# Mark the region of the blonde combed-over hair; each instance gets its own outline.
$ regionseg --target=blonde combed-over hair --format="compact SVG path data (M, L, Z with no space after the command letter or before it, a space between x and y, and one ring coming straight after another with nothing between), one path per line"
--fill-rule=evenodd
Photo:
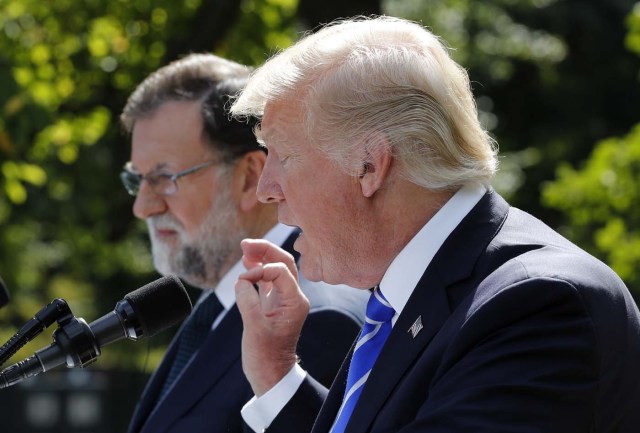
M417 23L390 17L357 17L353 19L333 22L270 59L252 75L246 87L231 108L232 114L262 116L267 104L285 102L300 103L303 109L303 123L308 139L351 174L360 171L362 160L356 161L353 155L360 154L364 143L366 152L375 153L377 146L390 146L394 159L405 178L428 189L453 189L469 182L489 183L497 168L497 150L494 142L480 124L467 72L450 57L448 51L436 36Z

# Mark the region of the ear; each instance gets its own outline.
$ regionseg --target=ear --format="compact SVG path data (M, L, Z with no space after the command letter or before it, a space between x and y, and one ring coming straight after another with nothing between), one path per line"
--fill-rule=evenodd
M389 173L392 161L392 151L387 139L379 134L376 134L375 140L368 140L365 144L361 170L359 176L359 181L362 193L366 197L372 197L377 191L381 189Z
M256 192L259 179L264 167L266 159L266 152L259 150L246 153L238 164L236 168L239 172L236 177L239 181L240 198L239 203L240 209L245 212L249 211L259 204Z

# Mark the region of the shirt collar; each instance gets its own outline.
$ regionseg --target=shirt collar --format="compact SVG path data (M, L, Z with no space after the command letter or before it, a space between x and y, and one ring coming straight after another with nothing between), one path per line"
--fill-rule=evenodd
M447 238L483 196L487 190L484 185L476 184L468 184L459 189L444 205L422 228L397 255L385 273L380 283L380 288L384 295L396 312L392 320L393 324L402 311L414 289L435 255Z
M219 299L225 310L229 309L234 305L236 300L235 295L235 285L239 275L246 270L241 260L232 266L228 272L224 275L217 286L214 290L216 295ZM294 228L278 223L268 232L261 238L271 242L277 245L282 245L291 233L293 232Z

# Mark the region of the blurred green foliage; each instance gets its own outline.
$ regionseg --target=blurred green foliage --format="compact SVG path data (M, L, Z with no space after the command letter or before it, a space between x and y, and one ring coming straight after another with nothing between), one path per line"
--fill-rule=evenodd
M118 173L129 156L129 140L120 130L118 116L129 94L142 79L160 66L188 52L209 51L254 66L330 16L341 17L355 2L323 2L322 16L312 16L316 9L307 7L302 18L298 0L135 0L57 0L51 3L32 0L0 0L0 273L12 295L12 303L0 311L0 340L5 341L43 306L58 296L67 300L75 314L90 321L111 310L124 295L158 276L152 267L145 225L131 216L132 200L119 184ZM586 185L581 170L570 169L588 157L595 144L608 137L625 136L640 119L639 57L629 50L640 47L640 18L632 0L368 0L370 9L421 21L453 46L453 56L469 69L484 125L497 137L503 157L496 187L515 204L554 224L572 228L565 233L614 265L635 290L639 290L637 265L628 276L610 246L638 226L637 211L607 204L592 213L593 221L575 221L567 208L545 208L540 199L540 185L553 179L560 164L558 187L548 187L544 203L555 206L554 196L563 202L584 197L575 185ZM99 365L153 370L173 332L165 332L144 344L116 343L102 355ZM22 358L50 342L50 332L45 332L16 356ZM620 152L638 141L636 131L624 138L607 140ZM600 240L589 236L590 227L601 227ZM629 165L631 179L637 179L637 163ZM592 202L575 202L589 214ZM637 188L628 191L627 200L637 200ZM623 167L612 170L622 180ZM588 169L587 178L602 176ZM604 163L614 164L604 156L597 156ZM610 199L603 188L603 202Z
M569 225L564 228L567 236L602 258L632 287L640 287L640 205L640 128L640 123L627 135L621 138L611 138L599 142L590 157L578 171L567 163L562 163L557 172L557 180L545 186L543 197L545 203L565 212L569 218Z
M640 2L637 2L631 12L628 16L626 20L626 24L628 29L628 33L625 41L627 46L629 50L634 52L640 54Z
M0 340L5 341L42 307L58 296L67 300L75 314L90 321L111 310L126 293L158 277L152 267L145 225L134 220L131 213L132 200L120 186L117 174L129 155L128 139L121 131L117 118L129 94L145 76L170 60L194 50L212 51L249 64L260 64L275 46L287 47L296 36L291 23L295 15L296 0L260 0L204 2L200 0L177 2L170 0L59 0L50 3L31 0L0 0L0 245L0 273L13 298L9 306L0 311ZM171 332L143 344L118 343L102 355L100 366L136 366L150 370L158 363ZM16 358L28 356L36 348L50 343L50 330L17 354ZM210 31L193 34L199 24Z
M603 140L597 143L587 160L580 164L580 168L576 169L568 162L561 163L557 170L557 180L546 184L543 193L543 203L549 206L560 210L569 217L567 224L561 228L567 236L605 261L625 280L634 291L636 299L640 298L640 122L628 134L620 138L614 137ZM640 3L637 3L627 18L628 35L625 40L627 47L640 55ZM637 74L640 80L640 69Z

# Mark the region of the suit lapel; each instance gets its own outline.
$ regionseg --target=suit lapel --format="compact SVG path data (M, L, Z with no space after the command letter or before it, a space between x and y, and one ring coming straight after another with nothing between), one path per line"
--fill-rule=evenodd
M357 339L352 346L341 366L329 390L328 394L314 423L311 433L323 433L328 432L332 426L342 402L345 391L348 373L348 369L355 345Z
M507 215L508 205L496 193L488 192L450 235L431 262L413 292L399 317L372 370L346 429L346 433L358 433L367 431L382 406L393 390L418 356L423 352L451 314L447 288L469 277L478 258L499 230ZM411 329L419 317L423 327L414 337ZM337 399L341 401L344 390L344 384L342 384L342 392Z
M149 417L150 413L156 405L158 395L167 376L176 354L179 338L182 328L180 328L169 345L166 353L156 371L152 374L140 397L138 405L135 410L130 425L129 432L135 432L142 431L142 425Z
M369 376L346 429L347 433L366 431L387 398L408 368L428 344L441 327L450 314L443 281L438 281L438 273L426 271L420 281L402 313L399 317L374 366ZM414 339L410 329L420 316L423 326ZM429 281L428 287L425 281Z
M212 386L224 376L233 363L237 362L241 355L242 320L236 305L234 305L227 313L216 329L209 334L200 350L192 360L185 368L182 374L176 381L174 388L154 410L145 427L145 432L162 432L169 427L204 396Z

